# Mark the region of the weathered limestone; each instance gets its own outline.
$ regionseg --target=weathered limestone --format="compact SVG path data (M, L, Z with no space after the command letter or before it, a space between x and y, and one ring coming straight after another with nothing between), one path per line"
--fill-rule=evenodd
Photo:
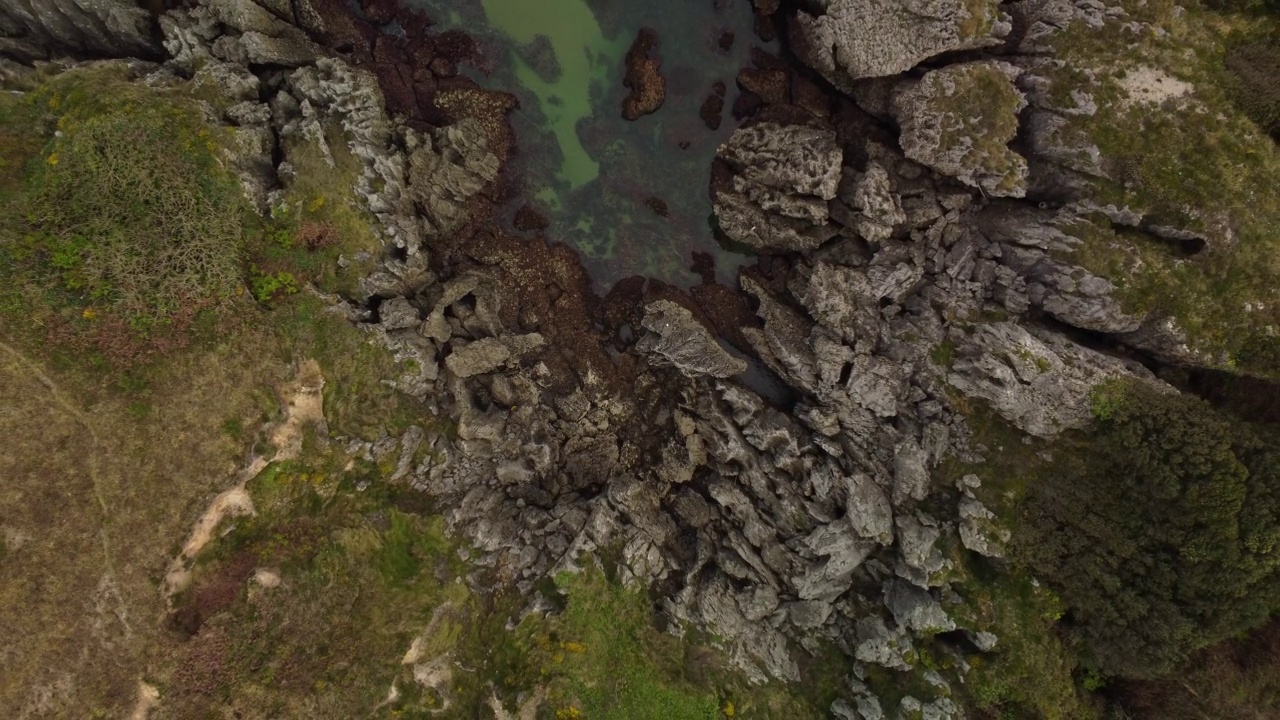
M832 0L826 4L824 14L815 16L803 11L796 14L791 30L791 37L795 51L802 61L819 71L839 88L851 93L855 80L893 75L907 71L926 59L945 52L975 49L998 44L1010 32L1011 24L996 0L901 0L897 2L881 2L877 0Z
M920 81L906 81L895 90L891 103L891 113L902 129L900 143L906 156L995 197L1020 197L1025 195L1028 170L1027 161L1007 146L1018 132L1018 114L1026 105L1026 100L1013 83L1018 74L1017 68L1006 63L984 61L949 66L926 73Z
M721 229L734 240L760 249L807 250L815 248L835 234L835 228L827 225L828 202L836 197L841 175L842 152L833 131L798 125L781 125L766 122L738 130L719 150L719 156L736 171L731 189L720 191L715 198L715 210Z

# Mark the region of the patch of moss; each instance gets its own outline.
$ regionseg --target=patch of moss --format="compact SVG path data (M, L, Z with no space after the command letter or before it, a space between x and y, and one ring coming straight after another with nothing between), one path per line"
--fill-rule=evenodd
M251 255L264 274L285 272L314 284L323 291L359 300L358 280L374 271L381 256L381 242L374 228L375 219L358 205L354 190L361 176L363 165L349 150L346 138L340 128L330 127L322 140L298 139L284 143L284 155L295 171L284 180L285 192L281 204L272 210L272 218L250 241ZM338 259L343 258L345 267L339 266Z
M999 178L992 189L1000 195L1017 194L1025 180L1026 164L1022 157L1007 147L1018 132L1018 112L1025 100L1004 72L988 64L969 63L946 67L926 74L916 92L924 92L929 113L937 118L936 153L945 157L957 157L964 168L975 168L984 178Z
M995 716L1048 720L1083 720L1100 717L1086 691L1077 686L1075 676L1077 661L1074 650L1064 644L1055 627L1064 612L1061 600L1025 573L985 573L986 579L974 578L959 589L963 603L947 609L961 622L993 632L999 638L993 651L967 656L970 670L960 690L970 706Z

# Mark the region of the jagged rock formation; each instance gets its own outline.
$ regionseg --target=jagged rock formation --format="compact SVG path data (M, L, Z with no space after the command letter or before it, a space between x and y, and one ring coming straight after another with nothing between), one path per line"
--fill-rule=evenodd
M732 356L719 345L712 334L702 325L696 321L690 311L670 301L662 300L647 305L642 326L651 332L637 344L637 351L660 356L688 377L709 376L719 378L731 377L745 371L747 366L746 362Z
M734 240L756 248L797 251L814 249L834 234L825 224L828 216L827 202L835 197L839 183L842 154L834 132L825 128L765 122L738 130L719 150L719 158L735 170L731 186L716 194L715 209L722 230Z
M890 3L873 0L834 0L824 3L824 13L816 16L802 10L795 16L791 29L793 47L801 60L818 71L839 88L851 93L856 80L894 75L907 71L924 60L945 52L974 49L998 44L1012 30L1009 20L995 0L906 0Z
M968 185L981 188L989 195L1020 197L1026 193L1027 162L1007 145L1018 133L1018 115L1027 103L1013 83L1020 71L1008 63L986 61L954 65L926 73L921 80L904 82L895 89L891 102L891 111L901 128L900 144L906 156Z
M151 30L151 17L147 10L128 0L10 0L0 7L0 54L25 62L50 59L65 55L97 57L124 57L155 58L159 53L159 45Z
M984 652L999 640L953 613L958 552L999 557L1009 536L975 493L981 479L939 483L937 469L946 459L974 460L993 450L976 444L956 398L979 400L1024 433L1045 438L1086 422L1093 386L1116 377L1156 382L1141 365L1081 345L1043 316L1167 359L1196 360L1167 321L1126 313L1112 282L1080 267L1072 228L1105 209L1114 224L1141 226L1120 208L1100 209L1078 199L1082 177L1102 173L1095 149L1062 133L1061 117L1090 111L1085 96L1069 109L1051 104L1034 57L971 61L872 86L860 79L898 75L941 53L1004 46L1013 53L1042 52L1044 39L1077 17L1092 23L1096 3L1041 0L999 4L991 0L830 1L823 15L797 14L792 29L796 53L852 98L830 98L810 82L808 101L778 73L757 86L768 107L720 148L712 185L719 228L731 239L784 259L739 277L755 315L730 329L750 363L725 349L689 305L651 297L617 328L588 301L586 275L568 250L514 240L483 224L486 196L501 179L505 154L491 115L467 114L421 128L387 116L388 84L334 56L259 4L221 0L161 17L169 69L215 87L225 100L209 108L242 139L231 161L258 206L269 208L295 143L327 144L325 127L340 126L363 171L353 195L373 215L387 248L348 311L414 368L397 385L456 421L458 438L428 437L421 429L361 449L372 457L396 461L395 479L437 496L452 527L471 541L481 562L526 592L546 573L572 568L595 549L621 546L623 579L661 588L661 609L679 628L692 624L711 630L754 681L798 679L800 653L829 642L860 662L906 671L917 664L913 636L963 629ZM838 717L881 717L875 690L858 681L832 711ZM795 394L783 410L741 382L748 367L778 379ZM931 701L907 697L896 711L941 718L958 714L941 690ZM1067 193L1055 208L1009 199L1051 190ZM1021 114L1027 120L1020 154L1011 149Z

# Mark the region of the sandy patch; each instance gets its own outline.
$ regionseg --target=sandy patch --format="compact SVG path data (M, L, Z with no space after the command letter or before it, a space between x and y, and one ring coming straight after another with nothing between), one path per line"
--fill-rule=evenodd
M1149 66L1140 66L1127 69L1124 75L1116 80L1128 97L1128 104L1159 105L1167 100L1179 98L1189 95L1194 89L1193 84L1172 77L1160 70Z
M257 568L252 579L260 586L269 589L273 589L279 587L282 581L280 576L277 572L263 568Z
M129 720L146 720L150 712L159 701L160 695L158 689L144 681L139 681L138 698L129 716Z
M188 564L214 538L214 532L225 519L254 514L255 510L246 486L268 463L268 459L260 454L252 458L238 474L236 485L216 496L194 526L180 553L171 563L162 587L165 597L169 598L187 587L191 579ZM288 460L296 458L301 450L304 427L314 424L321 434L328 433L323 412L323 392L324 380L317 361L307 360L300 365L297 377L280 390L286 416L267 433L268 442L277 450L271 460Z

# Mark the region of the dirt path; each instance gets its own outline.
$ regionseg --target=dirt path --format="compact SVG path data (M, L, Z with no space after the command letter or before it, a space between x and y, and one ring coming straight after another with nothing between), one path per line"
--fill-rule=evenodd
M187 587L191 579L188 565L213 538L216 530L225 518L254 514L255 510L246 484L260 473L269 462L294 459L301 451L304 428L309 425L316 426L322 434L327 432L323 410L323 394L324 380L317 361L307 360L301 363L296 378L280 389L285 417L271 428L267 435L269 444L276 450L273 456L255 455L237 475L237 483L215 497L196 523L178 555L171 563L161 588L166 600Z
M147 720L150 712L159 701L160 697L159 690L155 687L143 681L139 681L138 698L134 707L129 716L129 720Z

